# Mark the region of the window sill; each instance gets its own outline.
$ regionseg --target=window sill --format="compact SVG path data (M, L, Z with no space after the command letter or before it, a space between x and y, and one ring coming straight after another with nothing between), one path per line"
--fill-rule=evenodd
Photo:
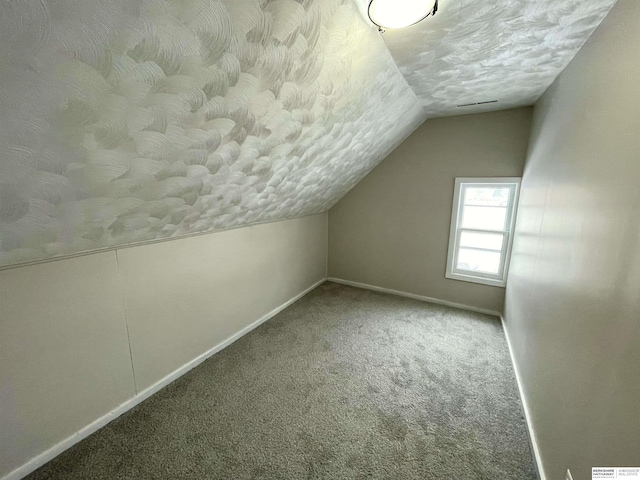
M445 277L449 279L468 282L482 284L496 287L505 288L506 286L506 280L494 279L462 274L456 273L451 273L447 272Z

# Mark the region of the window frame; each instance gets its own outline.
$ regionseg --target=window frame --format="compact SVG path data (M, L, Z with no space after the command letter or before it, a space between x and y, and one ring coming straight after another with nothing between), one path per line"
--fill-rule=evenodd
M505 287L507 278L513 239L513 233L517 212L519 192L520 192L521 177L455 177L455 184L445 278L500 287ZM504 230L487 230L471 228L466 228L461 226L463 206L462 195L467 188L510 187L510 192ZM502 234L503 238L499 270L498 274L493 274L482 272L473 272L456 268L459 252L460 236L466 231L477 233ZM487 251L496 251L488 248Z

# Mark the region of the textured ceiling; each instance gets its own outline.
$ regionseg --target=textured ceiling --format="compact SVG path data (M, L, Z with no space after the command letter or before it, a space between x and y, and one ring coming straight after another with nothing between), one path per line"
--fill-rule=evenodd
M436 15L406 29L388 30L382 35L402 73L418 97L429 117L452 115L532 105L555 79L606 15L616 0L442 0ZM499 99L498 103L460 108L456 105L488 101Z
M616 0L441 0L439 14L412 27L378 34L362 14L368 0L14 0L0 1L0 267L93 250L325 212L427 117L531 105L554 80L610 9ZM462 109L455 105L496 99L498 103Z
M363 20L352 0L104 0L16 0L0 2L0 267L85 251L294 217L326 211L424 120L424 113L376 31Z

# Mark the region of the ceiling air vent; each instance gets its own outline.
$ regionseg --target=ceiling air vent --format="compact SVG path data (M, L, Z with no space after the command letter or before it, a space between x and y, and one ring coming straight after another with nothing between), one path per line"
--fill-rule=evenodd
M493 100L489 101L486 101L471 103L457 105L457 107L467 107L471 106L488 104L492 103L496 103L499 101L497 100Z

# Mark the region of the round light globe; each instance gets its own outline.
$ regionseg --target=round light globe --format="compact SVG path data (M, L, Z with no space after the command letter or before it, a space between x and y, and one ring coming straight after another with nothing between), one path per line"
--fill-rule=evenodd
M380 27L393 29L394 28L400 28L412 25L424 19L433 11L436 0L371 0L368 9L368 15L372 22Z

